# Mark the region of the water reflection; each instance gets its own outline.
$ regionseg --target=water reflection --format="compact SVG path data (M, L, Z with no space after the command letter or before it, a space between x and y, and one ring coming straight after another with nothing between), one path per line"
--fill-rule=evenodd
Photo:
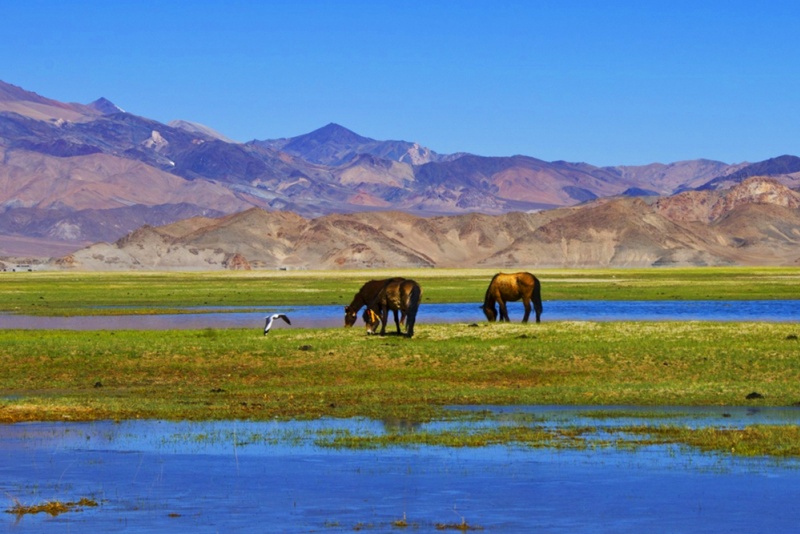
M0 314L0 328L93 330L100 329L123 329L146 330L219 328L263 328L265 315L276 313L285 313L291 316L293 326L305 328L343 327L342 307L338 305L323 306L303 306L267 307L259 309L228 307L186 308L183 314L71 317L38 317ZM752 301L546 301L543 321L572 320L601 321L642 320L650 321L665 320L751 321L783 322L800 320L800 300L756 300ZM464 323L483 322L485 318L477 303L437 304L425 303L420 307L419 322L450 323ZM509 313L513 321L520 321L523 314L522 303L509 303Z
M16 500L30 505L50 500L73 501L85 496L96 499L101 506L54 517L0 515L0 525L25 531L56 532L87 530L138 532L391 531L394 522L404 518L415 531L434 532L437 525L467 524L489 532L644 532L793 531L800 520L798 508L797 462L703 454L671 447L650 447L632 452L612 448L557 450L504 446L476 448L419 447L370 450L338 450L318 446L318 438L345 431L357 434L404 432L466 423L438 422L422 425L357 419L298 422L212 422L202 423L146 421L79 423L33 423L0 426L0 494L7 496L7 508ZM800 409L693 408L567 407L485 408L462 408L501 416L534 415L536 425L622 425L664 416L671 425L739 426L756 423L799 424Z

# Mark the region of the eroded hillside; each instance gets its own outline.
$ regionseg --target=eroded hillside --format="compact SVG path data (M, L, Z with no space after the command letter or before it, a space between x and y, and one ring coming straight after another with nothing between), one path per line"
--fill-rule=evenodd
M268 212L257 208L222 218L197 218L161 227L144 227L114 243L101 243L81 250L59 262L62 266L86 269L223 269L227 268L318 269L393 267L490 267L507 268L519 266L560 267L622 267L724 265L797 265L800 258L800 195L772 179L751 178L727 192L711 191L689 192L652 201L626 197L604 199L580 206L530 213L515 212L501 215L470 214L453 216L423 217L392 211L336 214L310 219L288 212Z

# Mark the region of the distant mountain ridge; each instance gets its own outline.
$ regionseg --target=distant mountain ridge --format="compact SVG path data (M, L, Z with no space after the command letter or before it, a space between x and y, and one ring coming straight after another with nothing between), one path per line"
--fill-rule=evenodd
M88 104L89 107L97 111L103 115L108 115L118 113L124 113L125 111L117 106L107 99L102 97Z
M44 97L20 87L0 81L0 112L12 112L40 120L86 120L90 117L96 116L100 113L90 105L72 104L64 103Z
M531 213L514 212L501 215L472 214L434 217L422 217L394 211L333 214L309 220L291 212L268 212L256 208L220 218L195 218L160 227L144 226L113 244L100 243L79 251L59 261L59 267L99 270L202 269L316 269L443 267L632 267L732 265L799 265L800 256L800 195L771 179L752 178L728 191L687 192L650 203L640 198L601 199L585 205Z
M430 216L476 213L490 215L555 209L615 196L664 196L697 189L721 190L739 183L757 170L795 188L800 177L795 156L783 156L767 162L730 164L705 160L635 166L599 167L586 163L548 162L528 156L490 157L464 153L439 154L414 142L374 140L332 123L310 133L290 138L237 143L205 126L183 120L165 124L127 112L104 97L89 104L62 103L0 81L0 222L29 218L25 225L7 223L0 227L0 256L5 255L3 236L16 243L56 239L79 247L88 242L119 239L146 221L162 224L177 204L185 207L174 211L175 221L188 213L232 214L253 207L271 211L290 211L309 219L333 214L390 210ZM124 207L131 216L126 220L104 214ZM105 219L115 219L113 227L103 224Z
M795 156L788 155L784 155L760 162L744 166L738 170L727 175L716 177L699 187L698 190L706 190L725 189L736 184L740 183L748 178L756 176L782 176L793 187L800 187L800 158Z
M453 156L442 156L416 143L401 141L379 141L359 135L335 123L329 124L310 133L291 138L249 142L252 144L284 152L316 164L336 167L350 163L362 155L370 155L380 158L415 165L420 165L433 161L453 160Z

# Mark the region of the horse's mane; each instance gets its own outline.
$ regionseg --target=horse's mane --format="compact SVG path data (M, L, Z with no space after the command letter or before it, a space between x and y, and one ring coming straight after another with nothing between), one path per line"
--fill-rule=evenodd
M484 305L490 305L490 302L492 302L495 300L491 296L491 290L496 280L502 273L496 273L492 278L488 287L485 293Z

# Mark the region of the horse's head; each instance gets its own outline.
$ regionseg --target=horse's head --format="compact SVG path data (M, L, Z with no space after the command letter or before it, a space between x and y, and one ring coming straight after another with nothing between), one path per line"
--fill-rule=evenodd
M344 308L345 312L345 317L344 319L345 327L352 327L355 323L357 319L357 310L350 307L349 305Z
M489 321L492 322L496 321L497 317L497 310L495 305L484 304L481 308Z
M381 323L381 319L376 312L369 308L364 311L362 317L365 323L366 327L367 334L374 334L377 330Z

